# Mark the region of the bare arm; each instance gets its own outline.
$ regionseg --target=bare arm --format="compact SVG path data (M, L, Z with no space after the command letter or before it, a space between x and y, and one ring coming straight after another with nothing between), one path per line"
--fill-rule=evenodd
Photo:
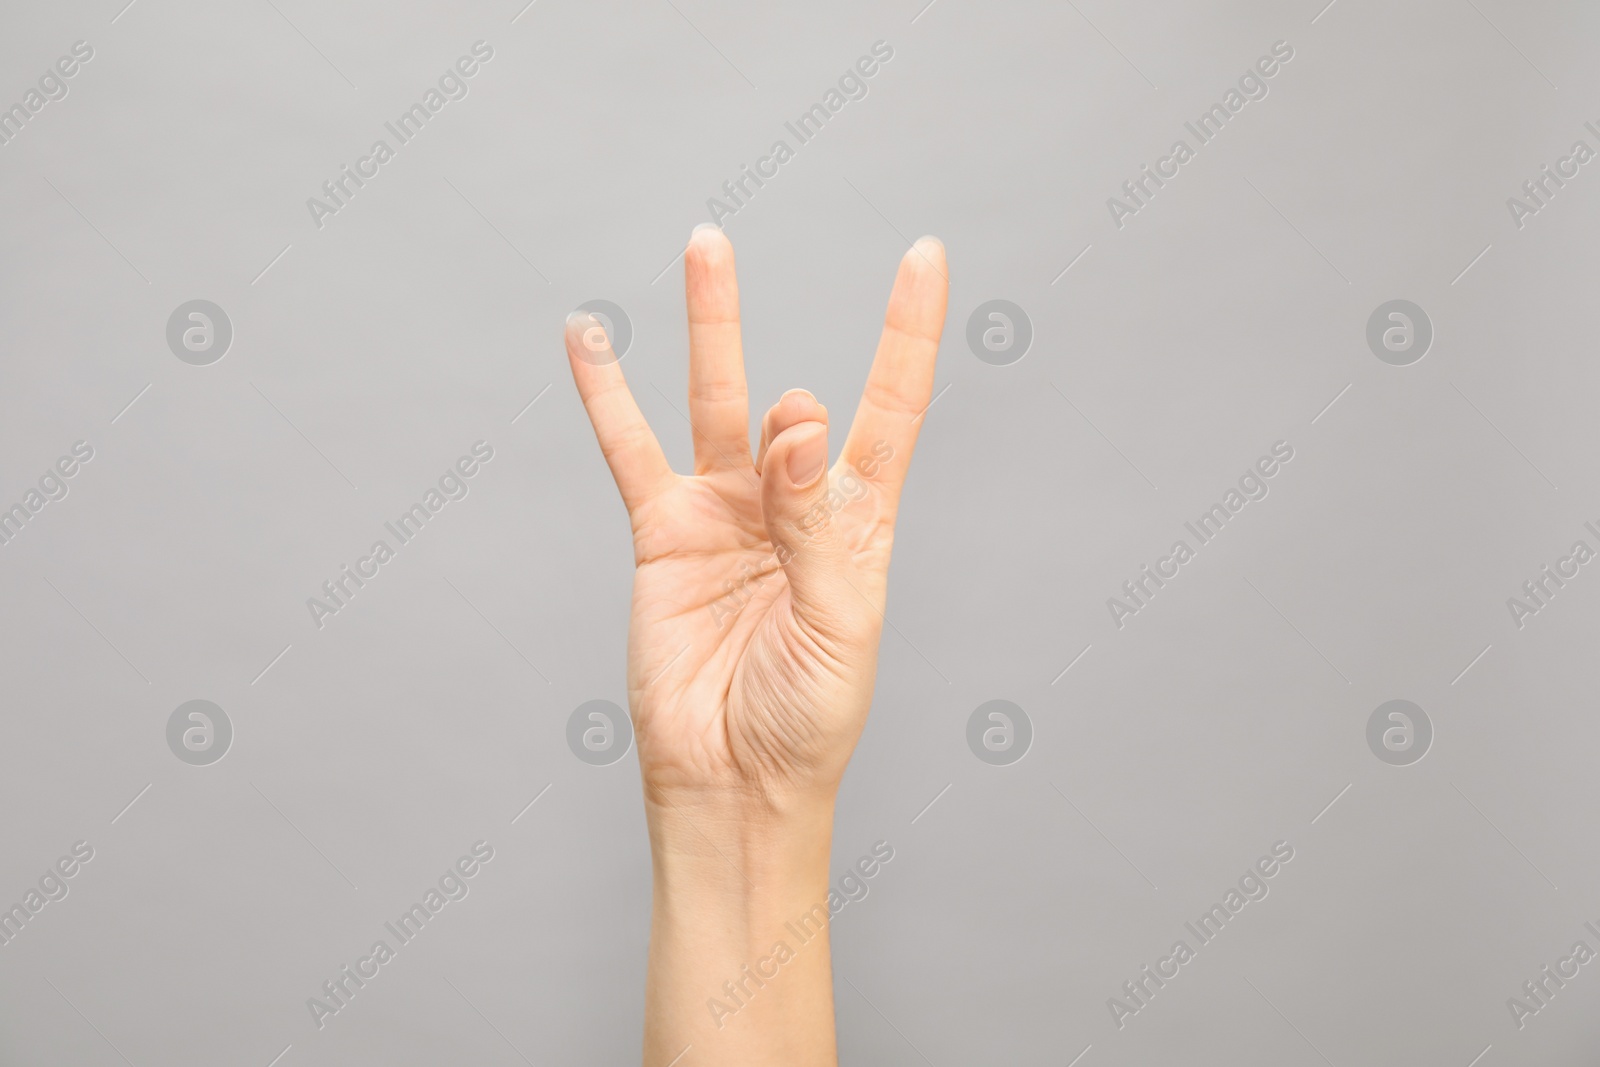
M632 520L636 569L629 644L629 688L653 852L654 884L644 1059L646 1067L721 1065L805 1067L836 1063L826 900L834 796L870 708L895 518L922 411L930 401L948 286L943 245L922 238L902 259L863 398L837 461L828 466L828 412L808 392L791 389L765 413L760 445L752 455L732 246L718 229L699 229L685 252L690 349L689 409L695 444L694 475L675 474L632 398L602 330L590 316L573 316L565 335L573 375Z

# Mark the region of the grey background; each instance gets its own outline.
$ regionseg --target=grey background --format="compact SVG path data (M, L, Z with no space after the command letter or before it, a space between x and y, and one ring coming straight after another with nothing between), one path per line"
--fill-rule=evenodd
M79 38L96 56L1 154L0 500L8 507L81 438L97 455L1 554L0 898L11 903L80 838L96 856L0 955L0 1062L8 1064L619 1064L637 1060L650 870L634 758L589 767L566 748L566 718L584 700L621 701L631 559L627 523L564 366L559 325L582 300L616 300L636 328L624 368L675 464L689 467L680 249L712 197L880 38L895 57L727 226L740 258L752 417L795 384L848 413L863 383L897 257L925 231L948 243L953 287L938 380L901 514L875 707L838 804L836 869L888 839L897 855L834 928L840 1053L851 1064L1589 1064L1600 1041L1600 971L1591 965L1519 1032L1505 1002L1600 920L1594 654L1600 583L1590 566L1520 631L1504 602L1600 519L1593 318L1600 163L1590 165L1519 231L1504 202L1600 119L1594 5L1500 0L1172 3L818 3L771 8L692 0L314 4L299 0L8 3L0 40L0 97L7 106ZM470 889L319 1032L304 1003L479 838L497 850ZM1296 458L1138 617L1118 631L1104 603L1280 439ZM304 604L480 438L496 450L470 488L319 631ZM1296 50L1269 88L1120 231L1105 203L1280 38ZM1270 888L1120 1031L1105 1005L1279 839L1297 851ZM304 204L480 38L494 60L321 231ZM1418 702L1435 724L1433 751L1408 768L1382 764L1365 745L1367 716L1396 697ZM1026 359L994 368L965 349L966 316L992 297L1024 306L1036 333ZM1425 307L1437 336L1421 363L1386 366L1364 344L1368 313L1396 297ZM1020 763L986 766L964 743L971 710L1001 697L1028 710L1036 738ZM190 367L165 347L167 315L196 297L227 309L235 340L220 363ZM167 716L196 697L224 707L236 733L224 760L195 768L165 747Z

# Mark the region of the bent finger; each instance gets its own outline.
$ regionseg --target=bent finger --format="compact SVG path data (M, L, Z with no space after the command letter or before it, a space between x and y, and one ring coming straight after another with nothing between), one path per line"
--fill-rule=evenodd
M755 460L755 468L758 475L771 442L787 428L805 421L816 421L826 424L828 417L826 409L807 389L795 388L787 391L766 413L763 418L760 447Z

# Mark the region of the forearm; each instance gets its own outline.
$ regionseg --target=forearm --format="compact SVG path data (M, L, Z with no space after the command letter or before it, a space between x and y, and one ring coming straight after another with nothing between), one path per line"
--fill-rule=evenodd
M644 1067L666 1067L680 1057L679 1067L761 1066L810 1067L836 1064L827 904L832 815L832 800L821 800L778 812L716 803L649 805L654 878L652 927L647 981Z

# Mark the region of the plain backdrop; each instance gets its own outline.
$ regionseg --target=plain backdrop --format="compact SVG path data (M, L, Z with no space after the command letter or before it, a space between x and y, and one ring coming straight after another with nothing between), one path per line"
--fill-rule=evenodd
M1506 201L1583 142L1600 151L1600 9L1574 1L887 2L760 5L684 0L314 4L303 0L77 0L5 7L0 105L19 103L79 40L94 53L0 150L0 506L32 514L0 552L0 904L19 903L79 840L95 853L0 951L0 1063L85 1065L620 1064L638 1060L650 873L634 755L592 766L567 747L567 719L586 700L622 702L631 554L627 521L571 383L559 339L565 313L589 299L623 307L635 333L623 367L677 468L690 467L681 249L713 197L784 138L795 154L724 223L739 258L752 422L788 387L807 386L843 420L861 391L898 257L924 232L947 242L952 294L937 380L900 516L875 706L837 806L836 872L884 840L895 854L833 927L841 1057L846 1064L1578 1066L1600 1046L1600 966L1586 965L1520 1026L1507 1003L1600 925L1596 698L1600 566L1581 567L1536 614L1517 620L1507 602L1600 524L1594 302L1600 163L1584 165L1519 225ZM495 850L469 886L319 1029L306 1005L479 840ZM306 605L481 440L494 451L455 499L320 628ZM1131 618L1107 606L1280 441L1294 457ZM1107 207L1279 42L1294 56L1133 215ZM1024 759L994 766L968 749L968 717L997 698L1024 709L1034 734ZM1413 301L1434 330L1422 360L1393 366L1368 348L1367 319L1388 300ZM222 707L234 732L224 759L197 767L168 747L173 710L197 698ZM192 366L167 345L168 317L192 299L220 306L234 334L220 361ZM1021 307L1034 335L1022 359L996 366L968 348L968 318L996 298ZM1374 709L1412 700L1433 726L1426 757L1399 767L1368 747ZM1294 855L1209 945L1186 930L1281 841ZM407 144L385 130L481 40L494 54ZM881 40L894 53L806 144L786 130ZM320 227L306 203L381 138L395 154ZM1121 1026L1109 1002L1184 939L1196 955ZM94 453L34 515L27 494L81 440Z

